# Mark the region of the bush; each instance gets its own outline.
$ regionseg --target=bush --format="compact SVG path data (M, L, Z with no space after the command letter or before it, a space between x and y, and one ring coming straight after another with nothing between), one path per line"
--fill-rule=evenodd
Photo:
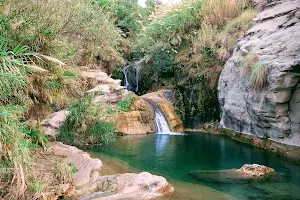
M119 109L124 112L129 112L131 107L133 103L137 98L137 96L135 95L130 95L128 96L124 99L119 102Z
M115 129L115 125L113 123L104 121L110 117L118 113L117 108L112 106L99 103L92 102L93 96L86 96L88 97L83 97L78 100L74 104L70 105L68 109L70 112L66 120L60 129L60 134L58 138L61 141L67 144L73 145L81 147L100 147L108 144L116 139Z
M125 34L129 34L129 36L133 36L135 35L140 31L147 16L149 14L146 8L143 8L138 5L137 1L133 0L118 0L114 1L110 0L97 0L97 4L101 7L110 12L111 12L114 18L116 24Z

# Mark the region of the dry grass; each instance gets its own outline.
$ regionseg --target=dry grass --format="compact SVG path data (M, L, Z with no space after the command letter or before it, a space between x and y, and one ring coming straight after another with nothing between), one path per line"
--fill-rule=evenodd
M201 17L202 20L203 18L202 24L213 25L218 27L222 26L235 17L240 14L243 9L250 5L251 1L249 0L222 0L224 1L216 0L207 0L201 7L199 13Z
M55 176L60 184L71 183L72 181L72 176L74 168L73 165L71 165L64 160L62 158L55 163L54 170L53 172Z
M120 35L118 30L110 19L111 16L101 10L101 8L89 1L82 0L66 1L54 0L39 2L41 1L21 0L6 0L5 4L8 8L8 17L10 17L9 25L16 27L5 34L12 35L18 41L22 40L35 51L46 55L50 55L61 60L70 65L103 65L111 70L115 66L124 62L121 53L126 42ZM16 23L20 25L15 26ZM18 23L22 21L24 23Z
M249 3L249 1L226 0L222 1L206 1L199 11L204 19L198 32L196 37L194 38L192 47L180 52L176 57L176 61L185 65L184 71L189 74L191 78L203 75L207 76L211 87L215 87L222 67L230 56L238 40L243 37L244 33L251 25L251 21L257 13L254 9L243 10ZM193 74L188 72L193 68Z
M243 66L241 68L241 74L242 76L246 76L249 80L251 84L252 87L258 90L260 90L266 85L267 77L267 67L261 63L260 62L258 56L255 52L251 52L244 58L243 62Z

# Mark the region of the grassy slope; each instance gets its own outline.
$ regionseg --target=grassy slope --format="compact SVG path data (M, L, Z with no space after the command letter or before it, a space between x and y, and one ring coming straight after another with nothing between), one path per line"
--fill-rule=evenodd
M0 198L15 199L25 198L36 192L41 193L42 188L39 180L30 179L30 169L33 162L32 158L38 146L43 148L48 139L40 132L38 121L50 113L63 108L70 103L86 89L82 81L77 74L81 66L90 66L111 72L113 68L124 63L124 55L128 48L129 41L120 34L120 30L115 24L113 15L95 2L82 0L66 1L53 0L44 2L27 0L5 0L0 2L0 90L1 94L0 101ZM88 127L89 136L100 130L105 133L109 132L112 137L95 138L107 143L114 138L112 126L95 121L92 127Z

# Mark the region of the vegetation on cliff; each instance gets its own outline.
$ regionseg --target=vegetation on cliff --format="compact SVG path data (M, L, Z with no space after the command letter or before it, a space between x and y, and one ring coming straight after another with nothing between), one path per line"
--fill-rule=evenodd
M252 18L256 15L256 11L252 7L251 1L247 0L240 1L234 0L227 0L223 1L215 0L204 1L192 0L187 0L180 4L157 9L155 13L149 17L149 22L142 32L137 35L133 49L134 55L138 55L140 59L144 59L144 65L141 70L140 83L140 93L144 93L150 91L163 87L175 89L178 101L176 107L177 112L184 121L187 126L207 121L219 119L219 109L217 97L217 84L220 73L225 62L230 56L237 42L243 35L246 30L250 27ZM155 74L149 77L150 74Z

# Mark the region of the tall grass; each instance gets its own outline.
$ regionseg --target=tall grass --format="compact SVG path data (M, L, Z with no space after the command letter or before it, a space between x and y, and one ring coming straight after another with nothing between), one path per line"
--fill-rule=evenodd
M97 5L91 1L80 0L68 1L53 0L44 2L27 0L4 0L4 6L8 8L6 16L4 18L3 23L6 27L1 29L1 34L11 38L17 42L22 41L34 51L57 58L69 64L80 65L86 65L90 64L97 65L108 68L110 70L115 66L123 63L123 59L121 53L126 41L122 38L114 24L110 19L110 15L106 13ZM18 26L14 25L18 22Z
M241 74L249 79L250 82L252 87L255 89L260 90L265 86L267 79L267 67L261 63L260 62L258 58L258 55L254 52L249 52L243 61L243 65L241 69Z
M12 105L4 106L0 106L0 183L10 183L10 185L6 185L1 190L5 192L1 196L5 198L15 199L19 199L23 195L26 188L26 173L27 167L30 162L30 145L31 143L29 139L26 139L25 134L22 132L24 124L19 121L22 108L18 106L10 106Z

